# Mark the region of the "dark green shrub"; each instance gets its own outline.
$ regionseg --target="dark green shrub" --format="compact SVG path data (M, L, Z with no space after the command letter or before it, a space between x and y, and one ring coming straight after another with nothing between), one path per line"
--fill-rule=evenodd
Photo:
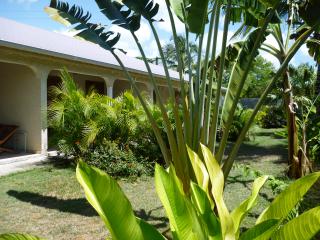
M263 128L280 128L286 125L285 113L284 112L282 107L272 106L264 106L259 112L256 118L256 123Z
M108 141L104 141L103 144L100 144L90 151L83 155L85 161L89 164L107 172L109 174L116 177L135 177L143 175L152 175L153 171L154 162L148 161L142 158L138 158L134 155L130 149L121 149L117 143Z
M244 127L246 122L250 116L253 110L251 109L245 109L240 105L239 105L235 113L232 125L229 133L229 137L228 140L231 141L236 141L241 132L242 128ZM250 132L248 131L246 138L248 139L249 137Z

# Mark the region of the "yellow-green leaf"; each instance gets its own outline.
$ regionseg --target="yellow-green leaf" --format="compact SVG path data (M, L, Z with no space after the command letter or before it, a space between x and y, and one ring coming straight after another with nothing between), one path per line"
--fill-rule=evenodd
M216 206L218 210L219 219L220 219L223 238L228 240L235 239L235 234L233 221L227 208L223 198L224 180L224 176L220 166L212 154L210 150L205 146L201 144L201 147L204 159L209 175L211 181L212 189L212 194L214 198Z
M312 239L312 237L320 231L320 207L316 207L302 214L296 218L293 219L280 228L272 237L272 239L277 240L289 239L292 240L307 240Z
M312 186L320 177L320 172L316 172L308 175L302 178L297 180L288 187L281 193L276 197L267 209L261 214L257 220L257 223L259 223L269 219L282 219L286 217Z
M261 188L264 184L268 178L268 176L263 176L256 179L255 180L253 184L252 191L251 195L245 200L235 209L232 211L231 216L233 220L235 228L236 234L238 237L240 230L240 225L242 221L245 216L255 205L256 204L258 195Z

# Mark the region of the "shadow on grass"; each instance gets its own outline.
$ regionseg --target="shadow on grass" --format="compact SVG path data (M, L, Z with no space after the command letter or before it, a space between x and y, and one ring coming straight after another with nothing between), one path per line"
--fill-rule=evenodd
M278 144L270 146L264 146L254 145L246 143L243 143L240 148L238 154L237 160L243 161L250 160L260 161L262 160L256 157L263 156L273 155L277 155L280 157L273 163L286 163L287 159L287 151L284 144Z
M67 159L63 157L59 156L49 157L48 161L40 163L42 165L46 165L51 166L57 169L76 169L76 164L74 160L72 159Z
M153 211L155 211L160 209L163 207L159 207L151 210L150 209L147 213L145 209L142 209L134 211L135 215L140 218L148 222L153 222L152 225L157 228L164 228L168 227L168 223L169 223L168 219L165 217L164 217L153 215Z
M57 210L61 212L65 212L90 217L97 216L97 214L85 198L75 199L61 199L54 197L48 196L44 196L40 194L26 191L20 191L10 190L6 192L10 196L15 198L20 201L27 202L40 207Z

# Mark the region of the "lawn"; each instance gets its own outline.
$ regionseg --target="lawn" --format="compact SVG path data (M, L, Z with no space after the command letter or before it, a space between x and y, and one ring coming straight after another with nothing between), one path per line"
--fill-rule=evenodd
M75 168L64 164L47 164L42 167L28 171L14 174L0 178L0 203L1 207L0 220L0 233L7 232L25 232L33 234L49 239L106 239L107 231L97 215L87 202L81 189L75 178ZM279 178L284 178L284 172L286 168L286 140L278 139L273 135L274 130L260 130L255 132L252 141L244 143L240 151L237 164L248 164L252 168L261 171L265 174L271 174ZM155 193L153 178L149 177L142 177L135 181L119 180L120 184L131 201L137 215L153 224L161 231L166 233L168 228L167 221L162 207ZM225 194L227 204L230 210L249 195L253 176L243 176L243 171L236 167L232 171L227 183ZM256 217L274 196L270 188L266 186L261 191L259 203L253 210L242 226L247 228L254 223ZM305 200L307 208L319 202L319 188L315 188L311 194Z

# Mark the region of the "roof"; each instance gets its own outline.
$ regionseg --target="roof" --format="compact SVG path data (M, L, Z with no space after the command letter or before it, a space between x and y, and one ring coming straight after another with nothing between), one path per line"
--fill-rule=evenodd
M97 45L89 42L77 39L57 33L45 30L0 17L0 46L4 46L45 55L58 57L70 60L79 61L117 69L122 69L111 53ZM147 71L144 62L135 58L131 57L119 52L117 53L129 71L140 73L146 75ZM155 76L163 78L165 77L165 73L163 67L158 65L150 64L151 69ZM178 72L170 71L170 76L174 79L179 79L179 75Z

